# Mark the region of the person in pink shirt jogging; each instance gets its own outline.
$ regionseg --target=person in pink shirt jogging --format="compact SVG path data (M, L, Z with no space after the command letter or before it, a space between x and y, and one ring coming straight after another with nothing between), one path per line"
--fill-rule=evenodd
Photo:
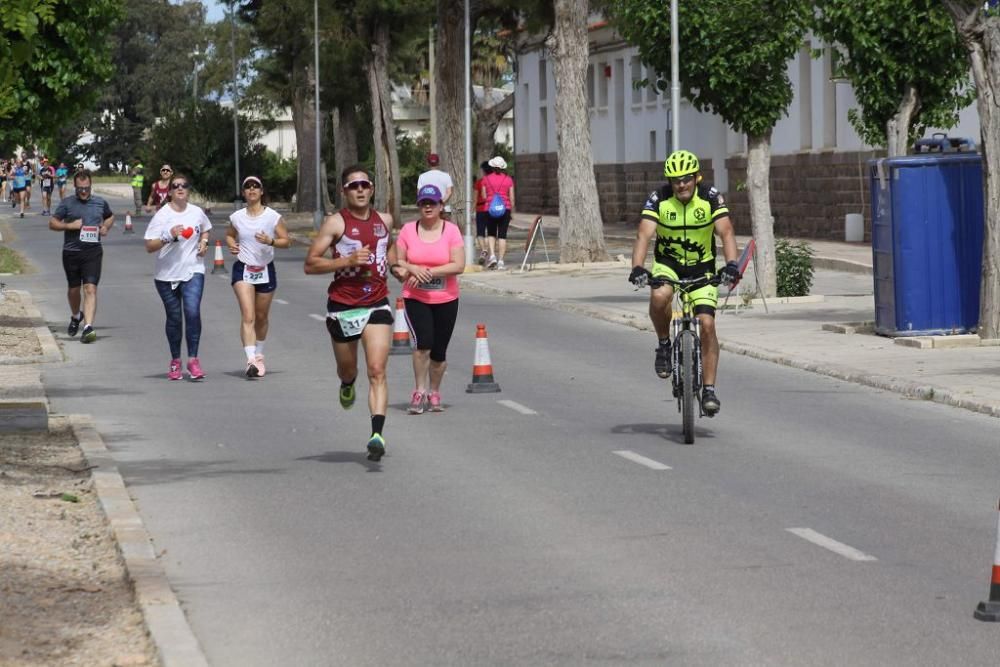
M464 241L457 226L443 219L442 193L435 185L426 185L418 190L417 201L420 208L420 219L403 225L395 242L396 260L389 269L404 284L402 293L408 325L417 343L412 355L415 385L408 410L409 414L422 414L425 408L432 412L443 411L439 389L446 369L446 354L458 314L459 289L457 276L465 269Z

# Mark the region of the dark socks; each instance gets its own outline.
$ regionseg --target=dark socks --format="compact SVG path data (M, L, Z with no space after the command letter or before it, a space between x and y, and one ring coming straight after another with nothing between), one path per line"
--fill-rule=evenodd
M371 415L372 433L375 434L381 434L384 427L385 419L385 415Z

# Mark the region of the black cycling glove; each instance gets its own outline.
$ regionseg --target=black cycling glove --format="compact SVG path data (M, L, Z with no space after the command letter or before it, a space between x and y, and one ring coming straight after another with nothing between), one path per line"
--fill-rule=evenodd
M719 276L721 281L729 285L736 285L740 280L742 276L735 261L729 261L719 272Z
M628 278L629 282L638 287L643 287L647 284L649 279L651 276L650 272L643 266L634 266Z

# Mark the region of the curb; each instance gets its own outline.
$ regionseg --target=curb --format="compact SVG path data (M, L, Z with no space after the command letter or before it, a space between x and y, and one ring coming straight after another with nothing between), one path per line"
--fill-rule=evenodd
M995 417L1000 417L1000 404L970 399L943 388L917 383L889 375L873 375L848 367L829 365L798 359L741 343L730 342L719 336L721 350L826 376L899 394L961 408ZM611 308L597 309L590 306L564 303L556 299L487 285L479 282L466 280L461 286L501 296L513 297L555 310L579 314L644 331L651 331L652 327L643 313L632 313Z
M91 476L100 505L108 521L151 638L163 667L208 667L208 662L193 632L157 558L150 538L127 490L115 463L89 415L69 415L69 422L88 466L93 468Z
M64 360L62 352L51 331L35 305L29 292L18 290L10 290L11 293L16 294L21 298L28 317L38 339L42 351L42 355L28 358L14 357L0 357L0 365L21 365L26 364L60 362Z

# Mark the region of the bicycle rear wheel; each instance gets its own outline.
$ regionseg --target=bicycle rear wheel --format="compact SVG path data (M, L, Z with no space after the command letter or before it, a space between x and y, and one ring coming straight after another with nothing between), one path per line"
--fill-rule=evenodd
M680 340L681 346L680 350L681 398L682 425L685 445L694 443L694 408L695 404L694 387L695 364L694 336L689 332L685 331L680 334Z

